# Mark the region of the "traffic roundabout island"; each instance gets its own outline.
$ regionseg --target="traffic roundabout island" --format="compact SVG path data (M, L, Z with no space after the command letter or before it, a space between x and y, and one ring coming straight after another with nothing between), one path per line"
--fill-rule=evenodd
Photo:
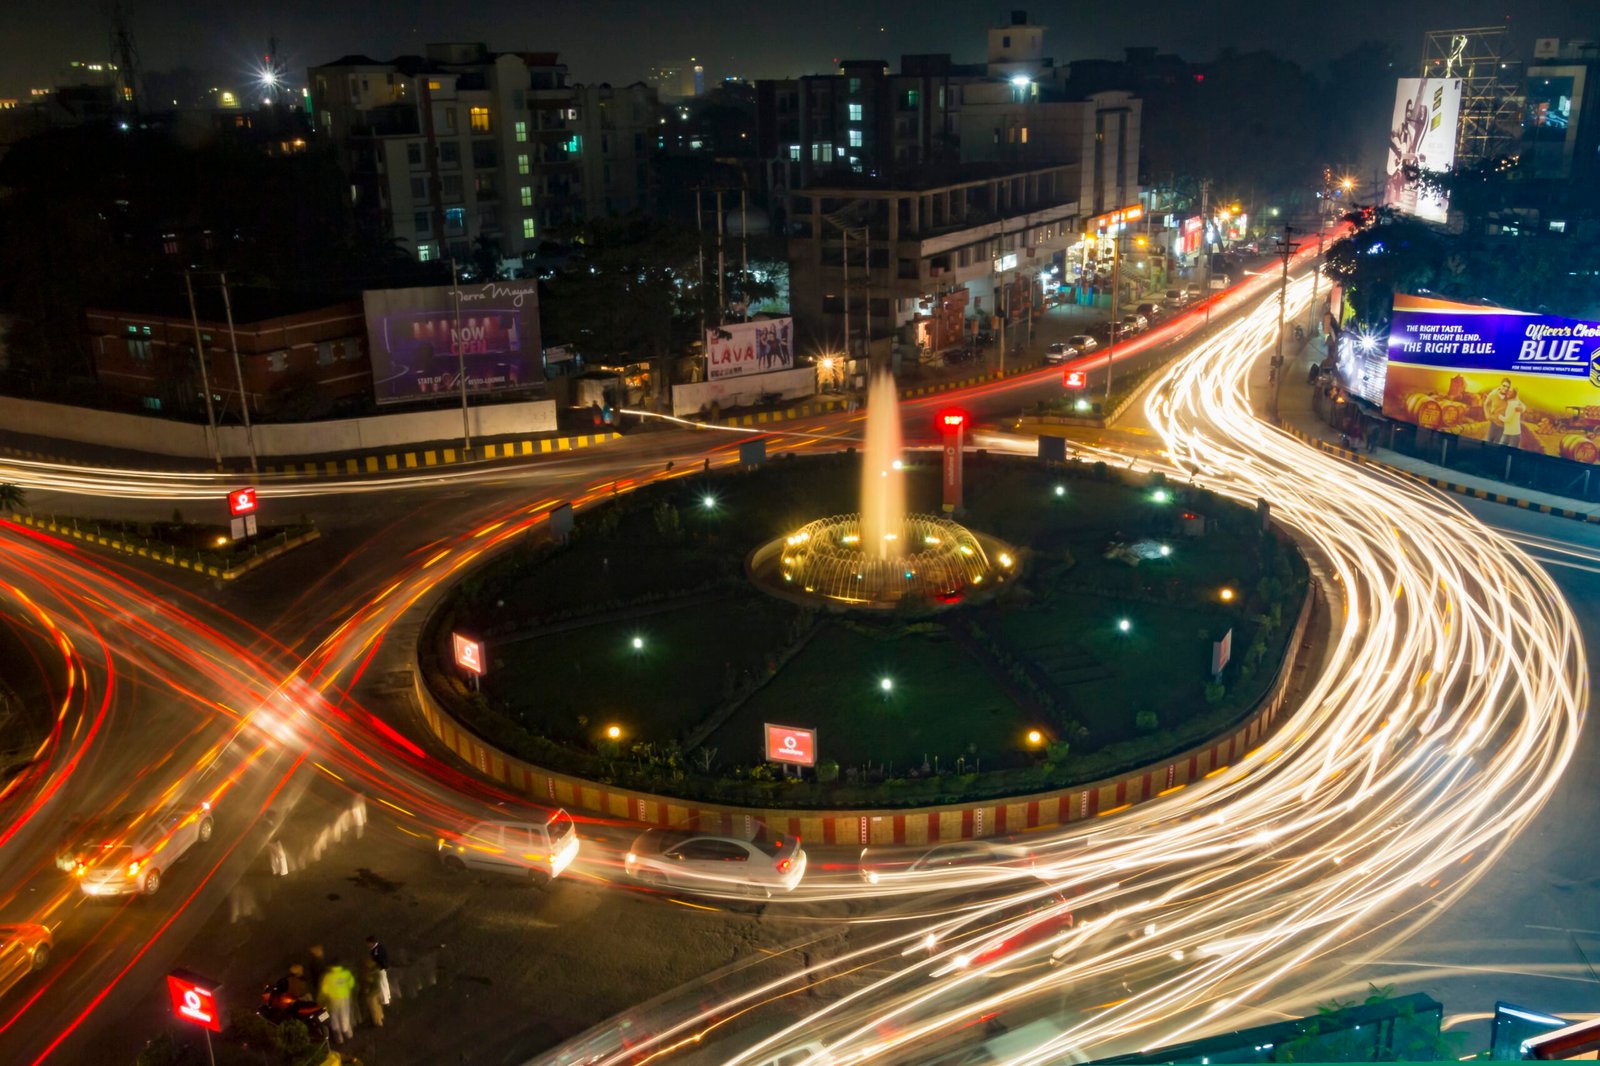
M576 782L562 801L584 806L585 788L622 789L684 803L801 811L927 807L1068 789L1159 762L1237 729L1271 698L1282 700L1282 660L1297 640L1308 588L1307 565L1291 541L1251 508L1199 488L1086 462L1058 464L978 453L967 458L965 507L949 519L934 518L942 491L938 452L905 452L891 465L904 506L884 512L861 488L880 474L871 446L863 452L779 458L716 474L696 472L629 487L578 515L564 543L532 538L513 546L461 581L430 613L419 646L425 712L447 743L499 777L509 759ZM855 594L873 568L838 553L886 537L940 550L940 559L985 557L982 569L907 562L914 550L876 568L877 597ZM796 535L834 538L824 583L795 595ZM482 676L457 665L463 647Z

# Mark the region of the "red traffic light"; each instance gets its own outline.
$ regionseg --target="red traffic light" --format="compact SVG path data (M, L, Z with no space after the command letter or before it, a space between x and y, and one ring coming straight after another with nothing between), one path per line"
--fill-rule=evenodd
M938 418L939 426L943 431L952 432L959 430L965 425L968 416L964 411L949 409L939 413Z

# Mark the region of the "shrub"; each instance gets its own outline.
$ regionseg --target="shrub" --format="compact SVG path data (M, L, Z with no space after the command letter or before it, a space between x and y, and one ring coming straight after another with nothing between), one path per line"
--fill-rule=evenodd
M839 779L840 767L836 760L825 759L818 762L816 766L816 780L820 783L834 783Z
M1210 682L1204 686L1204 698L1206 703L1213 706L1222 702L1226 693L1226 688L1221 682Z
M1142 733L1154 733L1159 727L1159 719L1155 711L1149 710L1141 710L1135 716L1135 727Z

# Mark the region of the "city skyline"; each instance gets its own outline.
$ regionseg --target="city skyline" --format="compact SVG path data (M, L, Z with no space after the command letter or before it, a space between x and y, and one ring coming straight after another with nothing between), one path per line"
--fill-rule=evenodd
M236 70L241 78L261 63L270 38L280 40L280 60L298 83L307 68L353 53L383 60L444 41L482 41L495 50L558 51L578 81L625 84L644 79L652 66L697 61L705 65L707 84L725 77L777 77L822 72L837 58L880 58L893 65L901 54L948 51L958 62L981 59L985 28L1007 21L1014 6L1047 28L1047 53L1059 61L1120 57L1124 47L1146 45L1201 61L1225 49L1278 51L1313 69L1367 39L1389 42L1403 63L1428 29L1498 25L1511 18L1500 4L1484 1L1414 5L1401 12L1372 0L1344 7L1338 20L1297 8L1267 22L1252 5L1236 2L1201 9L1167 0L1136 10L1111 10L1078 27L1063 4L946 5L944 17L930 18L928 6L896 2L824 3L815 17L795 26L781 8L759 9L713 0L694 21L668 9L644 9L629 0L553 0L534 18L523 5L491 0L466 13L441 18L414 0L388 6L391 16L375 23L365 11L342 11L302 4L239 3L223 13L193 0L179 0L162 6L125 6L143 70L165 70L183 66L220 75ZM0 19L0 96L25 96L29 89L54 86L70 60L107 60L111 17L99 0L74 0L45 9L19 4ZM1580 35L1600 17L1600 4L1534 0L1518 6L1512 32L1526 59L1534 37ZM620 36L612 32L619 23L635 31Z

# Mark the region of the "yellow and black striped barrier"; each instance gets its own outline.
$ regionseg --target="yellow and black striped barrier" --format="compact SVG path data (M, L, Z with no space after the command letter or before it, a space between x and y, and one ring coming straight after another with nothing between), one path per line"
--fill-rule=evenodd
M391 452L362 456L264 465L263 473L300 477L345 477L423 469L457 464L465 458L460 448L442 447ZM607 432L593 434L521 440L487 444L476 448L472 460L500 460L565 452L602 444L621 438L619 433Z

